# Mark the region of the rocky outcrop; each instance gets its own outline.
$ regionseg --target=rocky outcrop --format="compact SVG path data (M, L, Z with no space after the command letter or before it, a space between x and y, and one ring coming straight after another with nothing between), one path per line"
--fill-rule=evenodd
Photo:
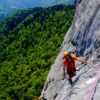
M76 12L72 25L67 33L61 46L61 50L55 61L56 62L52 65L49 73L43 90L41 96L48 100L100 100L100 74L99 76L100 72L100 0L83 0L77 4ZM63 81L62 77L63 77L62 59L64 51L72 51L78 54L79 57L82 57L92 61L90 63L86 65L76 62L76 66L81 70L79 72L78 70L76 77L73 78L74 84L71 86L68 82L68 78L66 77Z

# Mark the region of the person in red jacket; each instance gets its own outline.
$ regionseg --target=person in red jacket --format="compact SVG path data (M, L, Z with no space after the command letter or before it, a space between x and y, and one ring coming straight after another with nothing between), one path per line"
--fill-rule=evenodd
M66 70L69 77L69 83L72 84L72 76L73 78L76 74L75 60L82 61L80 62L87 63L86 61L80 59L75 56L71 56L70 53L66 52L64 52L63 63L63 70L64 78L66 74Z

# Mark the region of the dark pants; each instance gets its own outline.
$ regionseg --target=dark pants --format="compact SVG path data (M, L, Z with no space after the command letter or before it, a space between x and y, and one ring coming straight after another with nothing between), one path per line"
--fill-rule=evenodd
M69 80L71 80L73 76L74 77L76 75L76 71L74 70L70 70L72 71L67 71L67 73L69 76Z

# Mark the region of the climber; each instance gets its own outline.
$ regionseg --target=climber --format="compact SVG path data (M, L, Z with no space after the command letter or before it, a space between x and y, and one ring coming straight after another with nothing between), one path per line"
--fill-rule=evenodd
M66 52L64 52L63 63L63 74L65 79L66 74L66 70L69 77L69 83L72 84L73 83L72 80L72 76L73 78L76 74L76 71L78 71L75 66L75 60L81 61L82 63L86 63L87 65L87 61L85 61L76 57L77 56L72 56L70 53Z

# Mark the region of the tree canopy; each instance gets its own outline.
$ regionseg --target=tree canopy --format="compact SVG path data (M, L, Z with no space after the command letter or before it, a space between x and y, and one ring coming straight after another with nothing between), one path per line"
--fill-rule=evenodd
M49 70L55 59L60 50L60 46L64 38L65 34L69 28L71 24L75 10L74 12L74 6L72 5L69 6L61 5L51 7L47 8L37 8L24 10L18 11L14 14L5 19L4 21L0 23L0 100L33 100L34 97L40 95L42 89Z

